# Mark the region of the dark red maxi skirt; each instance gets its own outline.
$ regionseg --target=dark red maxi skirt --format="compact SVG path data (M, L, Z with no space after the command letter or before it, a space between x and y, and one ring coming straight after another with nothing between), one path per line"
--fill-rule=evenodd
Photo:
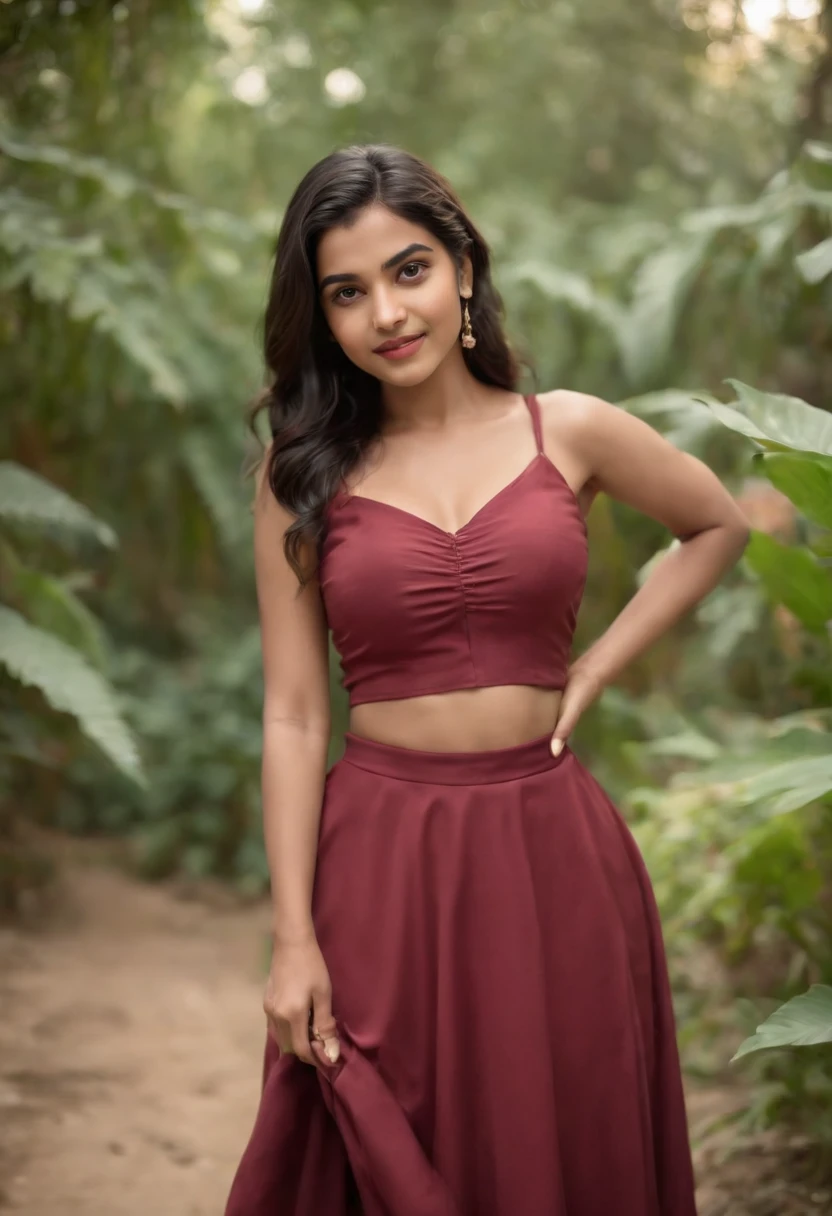
M434 753L389 746L348 734L345 753L327 775L314 896L314 922L330 975L343 1055L335 1067L306 1065L267 1042L262 1096L254 1129L233 1183L225 1216L346 1216L354 1178L365 1216L695 1216L694 1188L674 1023L661 930L649 878L634 840L610 798L568 747L553 759L547 736L513 747L474 753Z

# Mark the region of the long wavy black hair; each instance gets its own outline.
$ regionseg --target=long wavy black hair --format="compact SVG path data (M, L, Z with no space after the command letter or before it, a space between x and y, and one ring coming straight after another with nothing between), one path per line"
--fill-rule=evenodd
M376 202L430 232L446 249L459 266L465 253L472 259L474 292L469 307L477 343L473 349L463 349L468 369L483 383L514 391L519 379L519 367L501 327L502 305L491 279L489 249L448 182L420 158L389 145L359 145L335 151L314 165L299 183L287 207L278 237L264 326L264 351L270 384L249 412L253 430L260 410L267 409L272 438L264 475L278 501L295 517L284 535L284 552L303 585L312 571L304 570L301 558L306 543L317 553L326 530L326 506L380 429L382 411L381 382L352 363L332 340L320 305L316 274L316 248L321 235L334 226L349 224L359 210Z

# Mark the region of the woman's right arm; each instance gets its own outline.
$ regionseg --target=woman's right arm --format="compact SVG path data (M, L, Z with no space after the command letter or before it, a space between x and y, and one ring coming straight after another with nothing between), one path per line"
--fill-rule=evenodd
M311 906L318 835L331 727L327 627L317 578L302 589L283 552L283 538L292 518L275 499L265 477L265 459L258 470L254 509L254 556L262 645L264 682L262 774L263 831L271 880L273 949L271 971L264 1000L272 1034L283 1051L292 1051L308 1063L316 1063L309 1040L309 1018L324 1042L328 1059L337 1058L337 1041L332 1013L329 976L314 934Z

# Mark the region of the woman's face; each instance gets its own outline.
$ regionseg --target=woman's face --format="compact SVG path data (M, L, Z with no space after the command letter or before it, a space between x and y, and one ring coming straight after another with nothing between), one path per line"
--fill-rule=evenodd
M424 228L398 216L379 203L364 208L351 225L331 228L318 240L317 275L321 305L332 335L352 362L381 381L402 386L416 385L426 379L458 344L461 325L461 295L471 292L471 261L466 258L460 271L442 243Z

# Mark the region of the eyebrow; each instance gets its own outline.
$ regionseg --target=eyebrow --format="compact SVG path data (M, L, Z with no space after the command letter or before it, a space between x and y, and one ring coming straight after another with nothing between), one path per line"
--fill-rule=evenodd
M394 267L418 251L435 252L432 248L424 244L414 242L384 262L380 269L384 271ZM357 281L359 276L353 273L343 273L326 276L319 285L319 291L334 283L345 283Z

